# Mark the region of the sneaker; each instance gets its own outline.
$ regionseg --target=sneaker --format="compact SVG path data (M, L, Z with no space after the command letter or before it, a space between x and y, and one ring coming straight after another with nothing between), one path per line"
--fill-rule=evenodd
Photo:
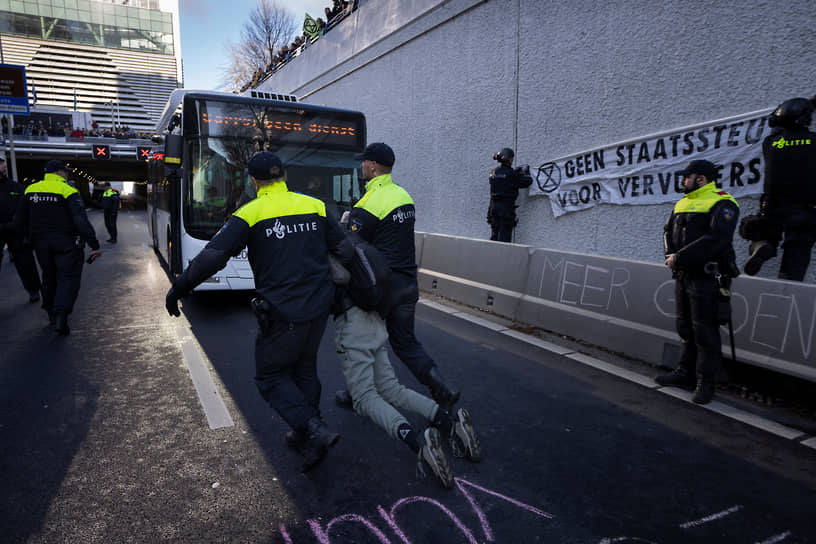
M665 386L675 386L691 390L696 386L695 378L683 369L678 368L670 373L656 376L654 379L656 383Z
M481 461L480 444L473 427L471 417L468 411L463 408L459 408L454 415L454 424L451 433L450 441L453 454L458 458L466 458L473 462L477 462Z
M449 489L453 487L454 481L452 473L447 459L442 449L440 435L437 429L433 427L427 427L422 434L422 439L423 443L419 450L416 471L418 478L425 478L427 475L426 467L430 469L444 487Z
M746 275L753 276L758 273L765 261L769 260L777 254L774 246L767 242L757 242L756 247L751 252L751 254L744 266L744 271Z

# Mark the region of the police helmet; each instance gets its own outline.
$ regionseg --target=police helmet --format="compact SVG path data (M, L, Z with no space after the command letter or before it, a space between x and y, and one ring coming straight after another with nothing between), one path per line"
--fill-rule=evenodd
M810 99L802 98L792 98L779 105L773 112L769 120L769 125L773 127L794 128L798 126L807 128L811 123L812 114L814 106Z
M514 151L509 148L504 148L499 152L494 154L493 159L504 164L511 164L514 158Z

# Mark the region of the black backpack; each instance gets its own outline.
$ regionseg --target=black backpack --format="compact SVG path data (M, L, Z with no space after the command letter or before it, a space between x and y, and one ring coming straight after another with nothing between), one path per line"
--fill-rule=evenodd
M346 287L350 297L359 308L368 311L377 310L383 312L386 308L389 291L391 270L387 261L381 252L371 244L352 234L349 239L354 247L354 254L347 268L350 275L349 283Z

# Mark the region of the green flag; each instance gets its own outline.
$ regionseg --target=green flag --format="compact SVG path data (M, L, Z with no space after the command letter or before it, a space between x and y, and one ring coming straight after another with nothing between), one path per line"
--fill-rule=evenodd
M311 38L313 38L319 35L320 30L316 20L311 17L307 12L305 18L303 25L303 32Z

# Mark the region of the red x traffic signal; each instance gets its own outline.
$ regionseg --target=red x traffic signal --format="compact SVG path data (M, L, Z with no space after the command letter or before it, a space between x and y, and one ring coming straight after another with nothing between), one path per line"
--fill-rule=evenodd
M92 148L92 153L93 159L98 160L109 160L111 157L110 146L108 145L94 144Z
M149 160L151 156L151 148L147 146L137 146L137 159L143 161Z

